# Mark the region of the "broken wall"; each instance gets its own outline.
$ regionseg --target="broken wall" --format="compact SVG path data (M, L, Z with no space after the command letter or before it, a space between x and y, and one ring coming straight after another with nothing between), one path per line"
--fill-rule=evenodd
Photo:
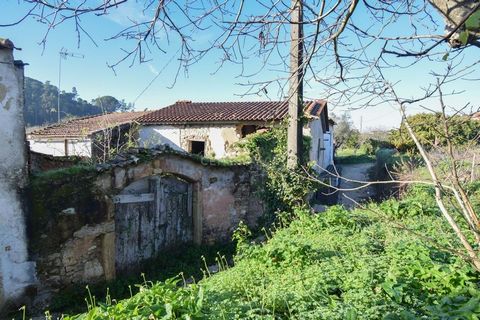
M43 290L55 291L75 283L88 283L115 278L117 271L115 252L115 198L132 188L137 182L167 175L180 178L193 186L192 208L193 212L193 242L207 244L215 242L227 241L241 220L245 221L250 227L254 227L258 219L263 213L263 205L257 197L255 188L258 177L256 170L249 166L226 166L215 163L207 163L191 155L162 148L152 149L134 149L127 154L120 155L110 163L100 165L93 169L89 167L75 167L44 173L32 180L31 187L32 208L29 220L30 240L32 244L32 254L37 264L38 277Z

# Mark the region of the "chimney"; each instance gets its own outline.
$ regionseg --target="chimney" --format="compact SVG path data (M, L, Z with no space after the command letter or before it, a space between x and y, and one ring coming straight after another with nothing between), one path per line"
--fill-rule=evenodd
M190 100L179 100L175 102L177 103L175 104L188 104L193 102Z

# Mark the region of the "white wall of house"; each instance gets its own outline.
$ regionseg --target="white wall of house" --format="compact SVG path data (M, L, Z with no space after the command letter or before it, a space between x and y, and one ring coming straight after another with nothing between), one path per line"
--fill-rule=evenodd
M65 139L60 140L56 139L35 139L31 138L28 140L30 145L30 150L40 153L46 154L54 156L70 156L91 157L92 144L90 139L67 139L67 154L65 151Z
M181 127L169 126L160 126L156 125L154 126L141 126L139 130L139 144L143 147L149 148L160 144L167 145L176 150L182 150L180 140L181 142Z
M190 151L189 141L204 141L206 146L206 156L213 156L218 159L228 156L232 145L241 139L241 134L240 125L217 125L207 124L205 125L180 125L176 126L170 125L145 125L139 128L139 145L143 147L152 147L161 144L167 145L177 150ZM325 139L324 130L321 119L315 117L310 119L304 129L304 135L312 137L312 143L310 153L310 161L314 161L322 168L326 168L329 164L333 163L333 149L326 145L324 139ZM322 171L319 167L317 170Z
M331 123L329 126L329 131L327 131L324 135L324 145L325 149L324 158L324 162L327 166L329 165L333 165L334 163L334 151L333 126Z
M145 147L152 147L161 144L165 144L177 150L189 151L189 145L190 141L204 141L206 148L206 155L219 159L228 155L229 148L237 141L241 138L236 125L209 125L184 125L174 126L160 125L142 126L139 131L139 145Z
M0 146L0 205L0 310L7 301L21 297L26 287L35 282L35 266L33 262L28 261L26 230L21 191L27 180L27 166L25 136L25 126L23 114L24 94L24 87L23 66L14 65L13 50L5 46L3 42L0 46Z
M321 119L317 118L309 119L307 124L304 128L304 135L311 137L310 161L314 161L317 165L315 169L319 172L323 172L321 168L325 168L324 157L325 150L324 149L324 132L322 123Z

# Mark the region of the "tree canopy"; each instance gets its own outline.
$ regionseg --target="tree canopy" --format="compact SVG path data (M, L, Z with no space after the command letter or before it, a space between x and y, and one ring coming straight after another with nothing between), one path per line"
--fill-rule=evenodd
M442 117L441 113L419 113L407 117L408 122L414 131L421 144L428 150L433 148L446 146L447 138L444 133ZM449 129L449 133L452 144L459 146L470 144L477 144L479 140L480 128L480 121L471 119L470 117L457 115L447 118ZM395 129L390 132L389 140L399 151L416 151L416 147L414 142L406 130L405 123L402 123L399 129Z
M48 81L44 83L26 76L25 83L25 96L24 115L27 126L36 126L49 124L57 121L58 89ZM75 86L71 92L62 91L60 95L60 101L61 119L86 116L112 112L120 112L132 110L134 105L128 104L123 100L119 100L111 96L105 96L99 97L89 102L79 97Z

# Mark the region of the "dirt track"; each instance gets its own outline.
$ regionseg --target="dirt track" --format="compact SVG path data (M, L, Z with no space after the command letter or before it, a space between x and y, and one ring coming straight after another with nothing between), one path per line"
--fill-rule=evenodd
M362 186L362 184L354 182L347 180L366 181L370 181L369 177L368 172L370 168L375 164L373 163L361 163L357 164L349 164L341 165L341 176L346 179L341 179L340 186L341 189L353 189ZM345 190L340 192L338 200L338 204L342 204L345 208L352 208L356 206L356 202L361 202L369 198L374 195L374 187L366 187L354 190Z

